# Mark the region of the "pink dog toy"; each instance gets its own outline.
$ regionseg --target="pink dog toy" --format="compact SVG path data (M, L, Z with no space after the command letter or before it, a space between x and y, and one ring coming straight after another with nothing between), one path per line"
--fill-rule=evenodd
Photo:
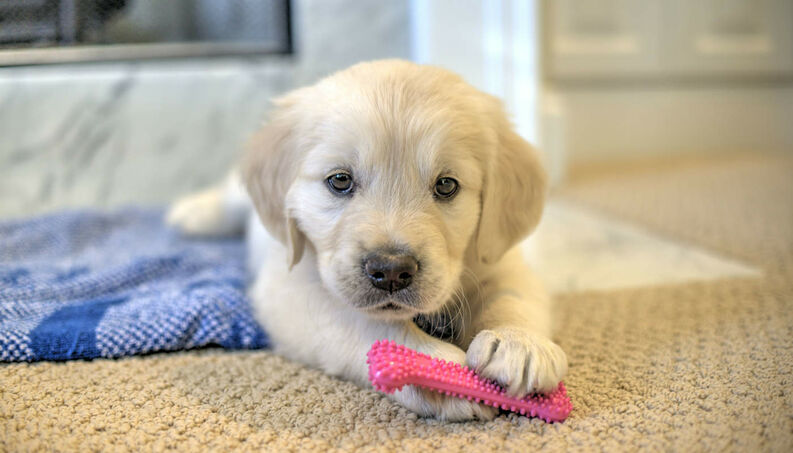
M567 394L564 384L560 382L558 388L548 395L530 395L521 399L511 398L498 385L475 374L473 370L458 364L437 359L387 340L381 340L375 342L367 354L369 367L369 379L377 390L387 393L393 393L407 384L466 399L529 416L536 416L548 422L557 422L565 420L572 409L572 404Z

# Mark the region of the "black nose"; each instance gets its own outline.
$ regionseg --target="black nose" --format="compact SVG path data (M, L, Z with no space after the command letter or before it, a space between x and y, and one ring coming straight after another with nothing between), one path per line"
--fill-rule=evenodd
M418 262L414 257L404 254L395 254L379 253L371 256L364 261L364 269L367 276L371 281L373 286L391 293L401 290L407 287L411 284L413 276L418 272Z

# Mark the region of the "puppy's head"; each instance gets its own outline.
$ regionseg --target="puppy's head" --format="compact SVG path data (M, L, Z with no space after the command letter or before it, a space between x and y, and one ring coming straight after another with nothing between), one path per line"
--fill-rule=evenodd
M313 250L322 283L336 296L370 315L387 319L404 319L437 310L455 294L463 268L473 260L485 263L497 262L505 251L530 232L539 220L545 192L545 177L532 148L513 132L499 101L474 89L455 75L441 69L399 61L380 61L356 65L306 88L296 90L277 100L271 120L252 141L242 168L248 188L265 228L289 247L290 266L301 260L305 246Z

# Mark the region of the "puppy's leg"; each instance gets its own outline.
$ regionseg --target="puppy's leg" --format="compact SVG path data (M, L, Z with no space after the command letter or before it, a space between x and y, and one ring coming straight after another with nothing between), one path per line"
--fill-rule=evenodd
M234 170L222 182L201 192L189 195L176 201L170 208L166 216L166 222L186 234L201 236L221 236L238 234L243 231L247 218L252 209L250 200L241 182L238 172Z
M523 260L518 249L509 252L483 279L482 308L472 321L472 330L478 333L469 346L466 357L467 364L484 376L496 381L506 388L510 395L521 397L532 392L547 392L553 390L567 372L567 359L563 350L550 339L551 323L549 300L539 282L535 280Z
M462 421L474 419L485 420L490 420L498 413L497 409L460 398L446 396L436 392L425 390L412 386L406 386L401 390L390 396L402 405L423 416L433 416L443 420L454 421ZM400 342L411 348L434 357L461 364L465 363L466 354L463 350L456 346L427 335L411 322L404 326L405 337Z

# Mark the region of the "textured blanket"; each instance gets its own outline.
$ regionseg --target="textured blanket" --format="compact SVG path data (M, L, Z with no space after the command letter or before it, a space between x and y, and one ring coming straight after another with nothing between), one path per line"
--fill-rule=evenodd
M198 240L183 237L163 225L160 210L127 209L110 213L76 211L0 223L0 361L64 360L122 356L211 345L233 348L259 348L267 345L267 338L252 318L244 290L246 283L243 243L240 239Z

